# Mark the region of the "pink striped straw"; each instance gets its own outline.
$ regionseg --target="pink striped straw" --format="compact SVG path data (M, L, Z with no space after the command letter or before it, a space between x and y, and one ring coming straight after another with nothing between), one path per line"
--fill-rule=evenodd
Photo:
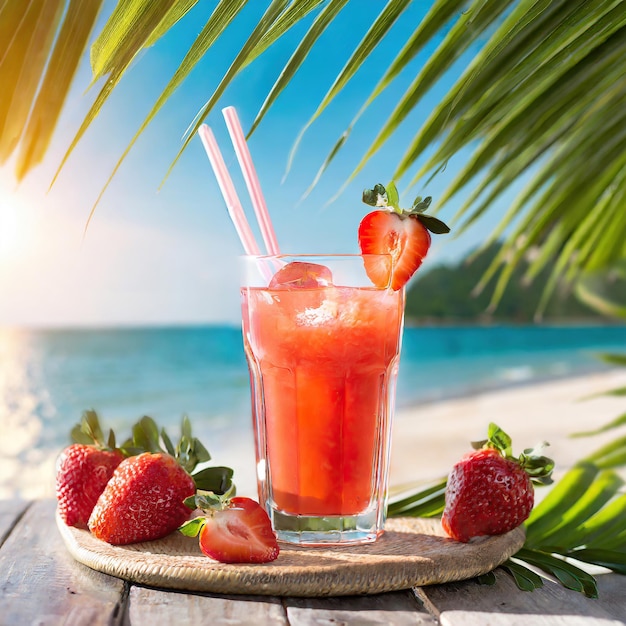
M236 110L232 105L222 110L223 115L237 156L259 225L268 254L275 255L280 254L276 236L262 192L261 187L243 131Z
M197 130L214 172L228 211L246 254L256 256L261 254L238 197L232 180L212 131L207 125L205 123Z

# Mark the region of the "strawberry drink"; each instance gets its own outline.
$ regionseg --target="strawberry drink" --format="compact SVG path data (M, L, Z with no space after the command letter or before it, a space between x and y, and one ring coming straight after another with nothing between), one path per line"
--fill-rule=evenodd
M267 287L247 286L242 290L244 343L251 373L256 431L260 494L280 539L303 543L341 543L374 540L382 529L387 478L390 428L403 322L403 292L373 286L367 277L362 255L340 255L332 257L250 259L252 274L259 263L282 264Z
M399 209L396 189L392 183L387 190L381 184L363 193L363 201L377 208L365 216L357 229L361 254L322 256L255 255L246 257L246 280L241 292L244 344L250 370L260 501L266 508L279 539L304 544L372 542L382 533L385 515L390 436L403 323L404 286L421 264L431 243L430 232L447 232L447 226L432 216L424 215L431 198L417 198L410 210Z

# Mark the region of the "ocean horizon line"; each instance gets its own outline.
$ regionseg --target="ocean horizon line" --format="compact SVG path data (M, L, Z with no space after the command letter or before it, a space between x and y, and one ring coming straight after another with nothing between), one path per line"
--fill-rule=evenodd
M65 322L50 324L41 324L37 323L25 324L0 323L0 332L11 331L39 331L43 332L66 331L105 331L148 330L207 329L218 329L240 330L242 321L146 321L144 322L101 322L87 323ZM521 321L501 319L493 320L484 320L441 319L405 317L405 327L410 328L517 328L552 328L599 327L626 328L626 321L619 319L584 318L580 319L563 318L538 321Z

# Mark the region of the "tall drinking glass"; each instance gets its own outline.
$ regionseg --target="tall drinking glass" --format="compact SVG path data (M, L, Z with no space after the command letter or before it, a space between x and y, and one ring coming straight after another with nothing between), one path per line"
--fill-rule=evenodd
M373 255L291 256L244 257L245 277L241 291L244 346L250 372L252 408L256 447L259 499L266 509L279 540L310 545L372 542L382 533L385 520L391 428L403 324L404 292L373 286L365 271L371 264L391 262L390 257Z

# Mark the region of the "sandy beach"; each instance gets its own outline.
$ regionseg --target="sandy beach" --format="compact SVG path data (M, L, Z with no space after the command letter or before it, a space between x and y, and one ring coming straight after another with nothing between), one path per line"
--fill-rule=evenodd
M551 443L546 453L556 461L556 477L582 457L618 435L616 431L589 438L569 438L570 433L597 428L626 412L626 398L613 396L588 397L619 387L626 387L626 370L614 370L609 372L503 389L414 407L398 411L394 421L390 482L392 486L436 479L445 475L456 460L470 449L469 441L485 438L488 423L493 421L512 436L515 453L545 440ZM0 498L20 497L31 498L51 496L54 492L54 464L57 453L36 451L18 453L9 444L24 451L32 437L32 424L11 422L8 433L5 420L0 447ZM227 464L234 468L239 494L255 496L254 457L251 432L243 434L235 449L212 451L215 464Z
M484 439L489 422L495 422L512 437L514 452L517 453L542 441L551 443L545 453L556 461L555 476L561 474L574 463L624 432L624 428L592 437L570 438L572 433L594 429L626 413L626 398L614 396L589 397L613 389L626 386L626 370L614 370L610 372L550 381L545 383L514 387L423 406L397 412L394 426L390 484L398 485L413 481L435 479L446 474L457 459L470 449L469 441Z

